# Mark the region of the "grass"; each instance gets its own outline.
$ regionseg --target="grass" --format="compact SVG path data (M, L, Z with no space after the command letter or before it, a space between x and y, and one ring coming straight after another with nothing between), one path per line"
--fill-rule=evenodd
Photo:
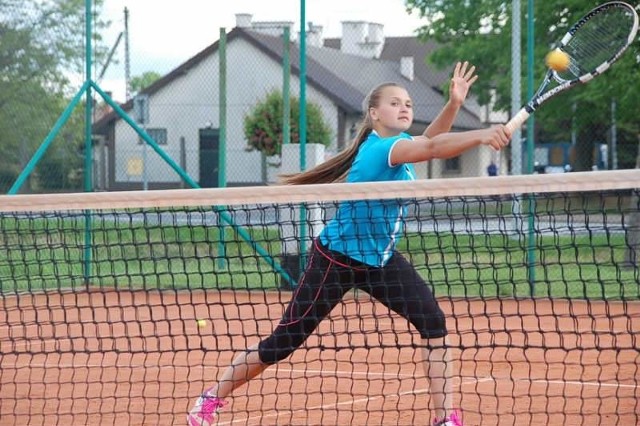
M225 228L224 258L226 263L223 269L217 268L220 251L220 233L218 228L201 226L147 226L127 223L123 227L103 222L94 222L92 233L91 268L90 281L92 285L125 288L207 288L228 287L239 288L276 287L277 275L267 263L258 256L249 244L242 242L229 226ZM33 221L26 228L25 221L3 219L0 245L7 248L0 252L0 281L3 291L32 291L62 288L72 289L84 286L84 226L82 220L41 219ZM275 246L270 239L278 237L275 232L249 229L249 235L272 254L280 251L279 243Z
M531 294L529 274L535 275L534 296L600 299L640 299L638 268L623 268L625 242L623 234L548 236L536 236L534 254L535 268L529 268L527 260L529 253L526 240L495 234L474 234L414 233L406 236L397 247L412 261L423 278L433 285L437 295L476 297L510 296L527 297ZM92 286L102 286L126 289L205 289L209 288L272 289L280 285L281 278L263 258L229 226L224 228L225 244L221 244L221 229L214 226L163 226L130 222L117 224L103 219L93 221L90 282ZM27 219L2 217L0 221L0 285L3 293L60 289L80 289L84 288L84 221L83 217ZM245 229L257 243L277 261L281 255L282 246L278 230L247 226Z
M414 235L407 240L407 251L423 277L434 285L437 295L473 297L485 297L506 296L527 297L532 294L537 297L598 299L640 299L638 268L624 266L625 244L624 235L608 236L597 236L537 237L533 255L536 267L530 268L528 264L529 251L525 242L498 235L428 235ZM530 275L534 277L533 288L530 284Z

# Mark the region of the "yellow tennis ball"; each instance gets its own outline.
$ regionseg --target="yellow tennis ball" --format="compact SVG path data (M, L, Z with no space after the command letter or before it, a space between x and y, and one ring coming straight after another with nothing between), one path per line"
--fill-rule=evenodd
M206 327L207 325L207 321L203 319L199 319L198 321L197 319L197 326L200 328Z
M555 71L560 72L566 71L569 67L570 63L570 58L568 54L563 51L559 49L555 49L548 53L545 59L546 65L551 69Z

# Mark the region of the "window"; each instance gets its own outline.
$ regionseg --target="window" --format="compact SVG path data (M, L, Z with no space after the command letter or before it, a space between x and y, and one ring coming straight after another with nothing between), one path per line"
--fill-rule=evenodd
M447 172L460 172L461 170L461 165L460 156L452 158L446 159L444 165L444 171Z
M159 145L167 145L168 141L167 136L167 128L146 128L145 130L154 141ZM139 137L138 144L142 144L143 140Z

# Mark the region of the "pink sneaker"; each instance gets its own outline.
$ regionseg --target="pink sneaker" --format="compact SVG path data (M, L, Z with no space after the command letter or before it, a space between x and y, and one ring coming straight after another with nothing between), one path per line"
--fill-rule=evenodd
M214 422L217 416L218 410L228 404L227 402L220 398L214 396L208 395L205 393L197 400L193 408L190 412L187 417L188 426L211 426Z
M445 417L444 419L440 419L436 418L433 423L433 426L464 426L461 418L457 410L454 410L449 417Z

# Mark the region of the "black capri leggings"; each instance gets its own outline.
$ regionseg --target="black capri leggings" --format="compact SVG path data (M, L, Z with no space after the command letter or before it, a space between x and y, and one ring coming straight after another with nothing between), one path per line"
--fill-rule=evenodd
M409 321L418 331L422 338L440 338L447 335L444 315L428 286L411 265L401 254L395 252L384 267L372 267L354 260L340 253L329 250L316 240L310 252L305 271L279 324L271 335L260 342L258 348L260 360L266 364L273 364L286 358L301 345L338 303L349 290L356 288L368 293L387 307Z

